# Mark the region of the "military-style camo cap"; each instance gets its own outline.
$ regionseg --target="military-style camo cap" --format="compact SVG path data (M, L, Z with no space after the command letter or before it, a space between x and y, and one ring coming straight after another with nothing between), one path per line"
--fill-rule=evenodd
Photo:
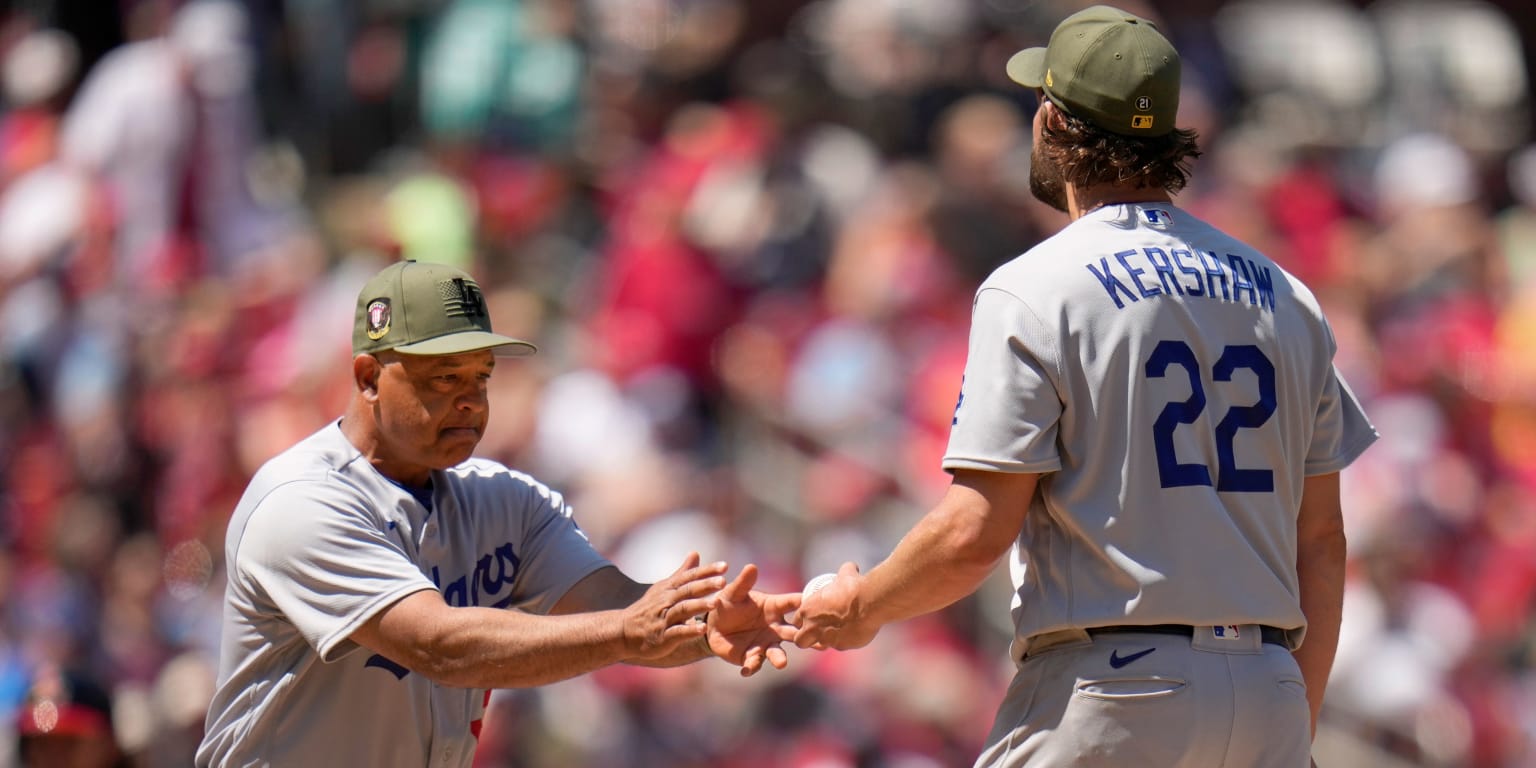
M446 265L408 260L389 265L371 278L359 293L356 309L353 337L353 354L372 353L391 349L411 355L447 355L490 349L498 356L526 356L536 352L536 347L529 342L493 333L484 297L478 285L468 274Z
M1090 7L1065 18L1053 32L1046 47L1025 49L1012 56L1005 67L1010 78L1030 88L1041 88L1056 106L1103 129L1123 135L1139 137L1161 136L1174 129L1178 109L1181 63L1177 52L1151 21L1102 4Z

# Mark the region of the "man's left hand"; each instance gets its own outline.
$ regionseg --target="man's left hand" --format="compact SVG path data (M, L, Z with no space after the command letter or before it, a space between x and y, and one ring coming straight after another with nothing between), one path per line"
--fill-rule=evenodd
M781 643L793 638L795 628L786 621L786 615L799 608L800 594L769 594L752 590L759 574L756 565L744 565L739 575L719 592L717 607L708 614L708 647L713 654L740 667L743 677L754 675L766 661L777 669L784 669L789 661Z

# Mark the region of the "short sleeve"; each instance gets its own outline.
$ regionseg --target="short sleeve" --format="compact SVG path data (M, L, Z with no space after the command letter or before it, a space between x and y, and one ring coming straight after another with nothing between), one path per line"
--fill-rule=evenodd
M976 295L966 366L943 465L946 470L969 469L1018 473L1055 471L1062 466L1056 437L1062 409L1054 363L1060 350L1022 300L1002 290L984 288Z
M348 639L353 632L379 611L412 592L436 588L404 552L400 544L387 535L381 519L366 508L318 482L295 482L276 487L254 509L242 534L232 567L253 591L262 594L326 661L333 661L357 647Z
M525 523L522 549L524 557L517 586L518 608L534 613L547 614L565 593L580 580L611 563L596 551L577 524L572 509L561 494L530 478L525 478L528 488L523 516Z
M1312 476L1337 472L1348 466L1376 440L1378 435L1357 399L1335 367L1331 366L1318 406L1311 441L1305 461L1305 475Z

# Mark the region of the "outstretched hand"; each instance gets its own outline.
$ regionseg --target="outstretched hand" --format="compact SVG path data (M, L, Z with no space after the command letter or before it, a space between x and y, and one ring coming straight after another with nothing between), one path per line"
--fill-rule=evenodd
M668 577L651 585L643 595L626 609L624 622L626 641L633 659L656 659L670 654L686 641L703 636L706 630L702 623L695 620L713 609L717 602L714 595L724 584L725 563L717 562L701 566L698 552L688 553L681 566Z
M791 640L801 648L845 650L860 648L870 643L880 628L879 624L865 620L860 594L864 577L855 563L847 562L840 568L834 581L804 597L793 622L799 627Z
M784 617L799 606L800 594L770 594L752 590L758 576L756 565L749 564L744 566L738 576L716 595L716 607L709 613L707 638L710 650L718 657L740 666L742 677L754 675L766 661L781 670L787 666L788 658L780 643L793 639L795 630Z

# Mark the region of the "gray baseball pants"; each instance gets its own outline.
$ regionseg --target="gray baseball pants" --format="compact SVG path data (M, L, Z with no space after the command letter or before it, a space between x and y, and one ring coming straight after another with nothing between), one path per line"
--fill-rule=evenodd
M1078 629L1033 638L1002 703L976 768L1219 768L1306 768L1310 763L1310 716L1302 676L1288 648L1262 641L1257 625L1221 628L1195 627L1190 637L1159 633L1122 631L1093 635Z

